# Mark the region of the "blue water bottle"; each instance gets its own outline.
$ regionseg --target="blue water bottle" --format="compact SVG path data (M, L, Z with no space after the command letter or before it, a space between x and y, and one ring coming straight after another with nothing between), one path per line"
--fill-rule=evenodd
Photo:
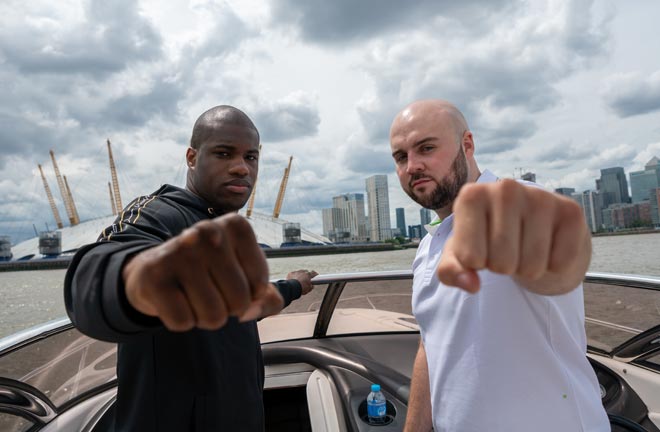
M379 384L371 384L371 391L367 397L367 411L369 423L374 424L381 424L386 422L386 400L382 392Z

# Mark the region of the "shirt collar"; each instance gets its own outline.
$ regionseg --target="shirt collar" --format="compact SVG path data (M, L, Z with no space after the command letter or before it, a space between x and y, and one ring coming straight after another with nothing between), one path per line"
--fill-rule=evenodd
M437 216L428 224L424 225L424 227L429 234L433 236L441 225L446 222L451 224L451 219L453 219L453 213L443 220L442 220ZM490 171L486 169L481 174L475 183L491 183L497 181L499 178Z

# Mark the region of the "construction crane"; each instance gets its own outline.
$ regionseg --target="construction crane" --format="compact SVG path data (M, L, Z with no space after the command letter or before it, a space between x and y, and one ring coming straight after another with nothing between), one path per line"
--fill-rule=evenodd
M119 185L115 165L111 148L111 144L109 139L107 139L107 144L109 157L109 161L112 179L112 183L114 192L114 196L115 208L118 214L123 208L119 189Z
M111 208L113 216L117 215L118 213L116 208L114 199L112 191L111 183L109 181L108 183L109 194L110 198Z
M38 166L44 186L48 200L56 222L58 229L64 228L61 220L59 212L55 204L54 199L43 172L42 167L39 163ZM35 231L36 233L36 228Z
M273 213L273 218L277 219L279 217L282 205L287 184L293 157L291 155L289 161L287 168L285 168L284 174L281 182L278 195Z
M64 182L61 175L57 164L55 158L53 150L49 151L58 184L62 197L67 215L71 226L76 225L74 213L73 212L71 203L69 201Z
M67 194L72 210L72 211L74 218L75 224L79 224L80 220L76 205L75 206L75 202L73 199L71 191L68 184L66 176L64 174L63 178Z
M256 190L257 178L255 178L255 180L251 193L248 203L248 206L246 212L246 217L250 217L251 216L254 205ZM261 153L261 149L262 147L260 143L259 148L259 153Z

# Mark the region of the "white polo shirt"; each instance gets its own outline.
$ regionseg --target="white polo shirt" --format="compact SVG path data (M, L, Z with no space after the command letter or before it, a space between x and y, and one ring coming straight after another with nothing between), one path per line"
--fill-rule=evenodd
M601 402L599 387L595 374L586 358L586 336L584 326L583 290L581 285L569 293L559 296L544 296L532 293L516 283L511 277L480 270L481 289L476 295L441 284L435 273L445 242L452 233L453 214L437 225L432 227L420 244L413 265L414 278L412 303L414 314L420 326L428 364L434 428L436 432L468 432L501 431L505 432L610 431L609 422ZM498 179L490 171L484 171L477 182L493 182Z

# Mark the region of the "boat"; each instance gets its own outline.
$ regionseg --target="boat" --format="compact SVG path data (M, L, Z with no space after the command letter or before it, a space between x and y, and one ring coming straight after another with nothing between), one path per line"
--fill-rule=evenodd
M405 423L413 363L419 340L419 329L411 311L412 274L409 270L321 275L314 278L315 290L285 308L281 314L261 320L259 326L266 374L264 396L267 431L308 430L316 432L343 431L400 431ZM116 392L116 345L92 339L79 333L65 317L0 340L0 431L79 431L100 432L109 430L113 423ZM603 402L614 432L659 432L660 426L660 278L604 273L587 273L584 283L588 358L598 377ZM371 383L379 383L387 400L387 424L373 429L368 423L365 400Z

